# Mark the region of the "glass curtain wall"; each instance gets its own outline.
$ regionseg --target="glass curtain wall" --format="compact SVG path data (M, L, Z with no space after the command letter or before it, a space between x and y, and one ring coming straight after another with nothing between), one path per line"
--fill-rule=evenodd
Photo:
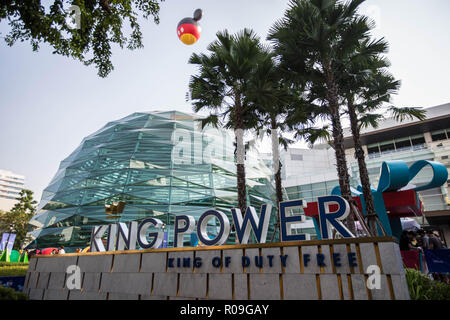
M201 131L199 117L171 110L170 112L135 113L122 119L108 123L104 127L84 139L78 148L62 161L56 175L44 191L36 214L29 223L29 239L32 245L41 248L63 245L71 250L88 246L93 226L121 222L140 221L149 217L156 217L164 222L169 241L168 246L172 246L174 217L181 214L194 216L196 221L201 214L210 209L215 209L228 215L232 223L230 208L237 207L236 172L233 137L229 132L210 128ZM270 171L256 155L248 151L246 164L248 205L255 206L258 212L262 203L273 203L274 190L270 182ZM212 237L216 231L215 219L210 219L210 229ZM276 212L274 207L269 235L273 232L273 225L276 218ZM190 236L186 236L185 245L190 245ZM229 243L234 243L234 232L229 239Z

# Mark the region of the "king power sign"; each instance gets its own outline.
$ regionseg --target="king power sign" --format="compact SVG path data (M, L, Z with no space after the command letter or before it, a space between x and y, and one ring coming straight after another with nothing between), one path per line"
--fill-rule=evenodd
M156 218L147 218L139 224L135 221L128 223L121 223L97 226L93 228L91 236L91 252L134 250L137 243L141 249L159 248L164 240L163 222ZM175 215L174 247L183 247L183 235L196 232L199 241L208 246L224 245L228 238L231 230L229 218L224 213L211 209L203 213L196 222L193 216L185 215ZM322 239L330 239L334 228L343 238L353 238L354 236L345 226L342 222L349 214L350 210L349 204L342 196L332 195L318 198L319 225ZM236 232L236 239L239 244L247 244L252 230L258 243L266 243L267 235L272 208L271 204L263 204L259 216L254 207L248 207L244 214L237 208L231 209L232 216ZM309 234L293 234L291 225L305 222L305 215L297 215L290 213L295 209L306 207L306 203L301 199L281 202L279 206L280 222L280 234L281 242L292 241L309 240ZM214 218L218 220L219 230L213 239L208 235L207 230L208 221ZM108 232L106 244L102 241L103 235ZM149 232L151 229L162 230L155 232Z

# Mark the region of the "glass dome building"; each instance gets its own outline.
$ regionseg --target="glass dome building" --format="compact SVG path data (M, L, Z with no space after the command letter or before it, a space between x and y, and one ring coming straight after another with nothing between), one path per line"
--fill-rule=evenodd
M63 160L55 176L44 191L35 216L29 222L29 239L33 247L42 248L64 245L70 251L88 246L93 226L119 222L140 221L148 217L156 217L165 223L169 241L168 246L172 246L174 217L178 214L192 215L196 219L207 210L213 208L226 214L232 222L230 209L237 206L236 172L234 138L231 132L209 128L201 129L200 117L175 111L165 112L138 112L116 121L109 122L101 129L85 138L76 150ZM271 172L259 158L255 151L248 151L246 157L247 203L259 210L262 203L274 203L274 191L270 181ZM268 238L271 237L276 216L273 208ZM185 246L190 245L190 238L185 236ZM228 241L234 243L233 231ZM212 225L210 229L213 234L216 227Z

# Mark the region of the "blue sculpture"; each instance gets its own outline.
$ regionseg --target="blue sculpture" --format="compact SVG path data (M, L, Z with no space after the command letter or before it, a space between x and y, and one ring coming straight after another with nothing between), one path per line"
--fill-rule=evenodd
M392 235L398 238L400 237L402 230L400 219L401 216L389 216L383 193L396 192L401 198L401 192L414 190L416 197L416 204L420 204L417 192L442 186L448 180L448 172L446 167L442 164L434 161L422 160L413 163L409 168L405 161L396 160L383 162L377 189L371 188L374 201L375 210L383 227L388 235ZM430 182L420 186L416 186L409 184L424 167L429 165L433 172ZM363 213L365 214L365 203L361 185L356 188L351 188L352 194L360 198ZM332 195L341 195L340 188L339 185L332 190ZM378 228L378 235L382 234L380 228ZM421 214L420 206L417 211Z

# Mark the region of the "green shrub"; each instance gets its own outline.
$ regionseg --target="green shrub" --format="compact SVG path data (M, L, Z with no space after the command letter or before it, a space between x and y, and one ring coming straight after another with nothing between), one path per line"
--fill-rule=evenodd
M412 300L450 300L450 285L436 281L430 279L418 271L414 269L405 269L407 282L410 294Z
M0 267L9 266L28 266L29 263L15 262L0 262Z
M25 293L16 291L10 288L5 288L1 286L0 287L0 300L28 300L28 296Z
M28 263L18 263L4 262L0 262L0 276L25 276L27 272L28 268Z

